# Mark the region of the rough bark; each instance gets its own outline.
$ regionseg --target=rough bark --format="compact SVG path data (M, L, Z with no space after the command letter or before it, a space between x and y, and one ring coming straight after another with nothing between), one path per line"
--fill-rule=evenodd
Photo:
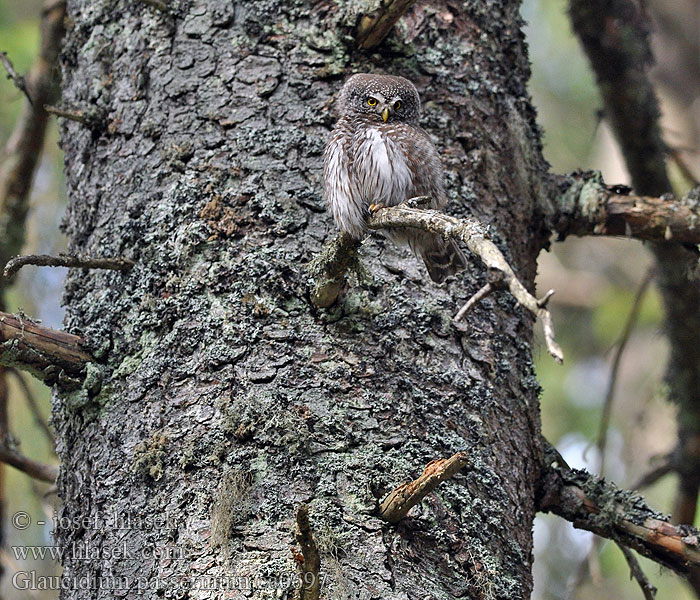
M63 106L107 115L100 128L65 119L62 129L70 207L64 223L72 254L128 257L137 263L129 273L71 271L65 296L67 330L88 340L90 352L109 372L97 396L84 389L55 396L54 417L62 469L57 486L65 503L57 542L112 556L124 547L125 557L98 561L64 558L64 574L69 584L88 577L145 588L143 598L189 587L189 598L220 597L222 577L232 586L253 585L255 598L282 597L296 577L294 516L300 503L308 504L310 525L321 555L322 598L529 598L535 488L540 464L538 390L531 361L532 318L505 293L496 293L472 313L465 333L449 323L457 308L487 279L478 261L454 285L436 288L409 253L373 238L359 252L370 274L329 311L311 308L306 267L334 229L321 197L321 152L333 122L332 99L348 73L369 70L405 75L417 84L425 104L424 124L442 152L455 215L481 218L525 284L531 287L544 230L536 216L544 195L539 182L546 169L525 85L529 77L517 1L463 3L447 0L417 6L372 54L356 49L353 35L359 16L375 3L356 0L289 2L270 0L183 2L170 14L136 1L69 0L71 27L65 44ZM396 526L375 516L379 501L399 484L418 475L430 460L468 450L471 464L440 487ZM113 589L68 589L62 598L112 598ZM117 531L114 516L132 519L132 526ZM85 516L95 527L70 526ZM166 551L179 552L183 561L164 558ZM211 582L215 591L196 589Z

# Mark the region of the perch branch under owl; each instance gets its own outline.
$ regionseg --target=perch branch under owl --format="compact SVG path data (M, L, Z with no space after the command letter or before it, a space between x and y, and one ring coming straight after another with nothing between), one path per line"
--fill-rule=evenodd
M547 349L557 362L563 362L563 352L555 340L551 315L546 307L546 301L538 301L520 282L498 247L486 235L484 229L477 221L452 217L436 210L415 208L405 204L381 208L368 217L367 225L370 229L415 228L441 235L446 239L459 240L491 270L500 272L499 284L508 289L516 300L542 322ZM318 308L326 308L335 302L343 286L345 270L356 260L356 254L360 243L349 236L341 234L326 247L312 268L317 281L311 293L312 300Z

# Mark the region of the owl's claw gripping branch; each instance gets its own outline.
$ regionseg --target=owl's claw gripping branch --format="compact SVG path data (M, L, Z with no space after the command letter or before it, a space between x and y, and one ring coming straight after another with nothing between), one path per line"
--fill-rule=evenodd
M396 206L382 208L368 217L367 227L374 230L401 228L414 228L440 235L445 238L463 242L470 251L477 256L488 269L501 274L494 279L499 285L508 289L517 302L542 321L546 345L549 353L560 364L563 360L563 352L555 340L552 319L545 302L541 302L531 295L519 280L499 249L487 236L483 228L477 221L452 217L436 210L413 208L404 203ZM342 234L325 247L311 267L315 280L311 296L312 302L319 308L328 308L336 301L345 283L345 272L356 260L360 242L346 234ZM485 293L474 300L472 305L487 295ZM491 282L489 293L496 284ZM483 288L477 294L483 293Z

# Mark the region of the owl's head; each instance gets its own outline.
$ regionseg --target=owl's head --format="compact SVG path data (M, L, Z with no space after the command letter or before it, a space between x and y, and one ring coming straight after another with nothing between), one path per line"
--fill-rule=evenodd
M416 87L407 79L397 76L366 74L357 74L350 77L346 82L341 92L340 103L342 115L347 115L364 118L372 122L382 123L391 122L415 122L419 119L421 109L419 96Z

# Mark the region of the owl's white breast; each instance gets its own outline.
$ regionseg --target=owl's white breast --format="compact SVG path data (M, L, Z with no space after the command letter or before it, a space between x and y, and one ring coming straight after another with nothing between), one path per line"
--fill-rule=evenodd
M360 182L361 192L366 203L380 203L388 205L396 205L406 200L408 192L412 186L412 174L408 166L402 146L376 127L369 127L362 134L362 138L359 145L355 167L357 176Z

